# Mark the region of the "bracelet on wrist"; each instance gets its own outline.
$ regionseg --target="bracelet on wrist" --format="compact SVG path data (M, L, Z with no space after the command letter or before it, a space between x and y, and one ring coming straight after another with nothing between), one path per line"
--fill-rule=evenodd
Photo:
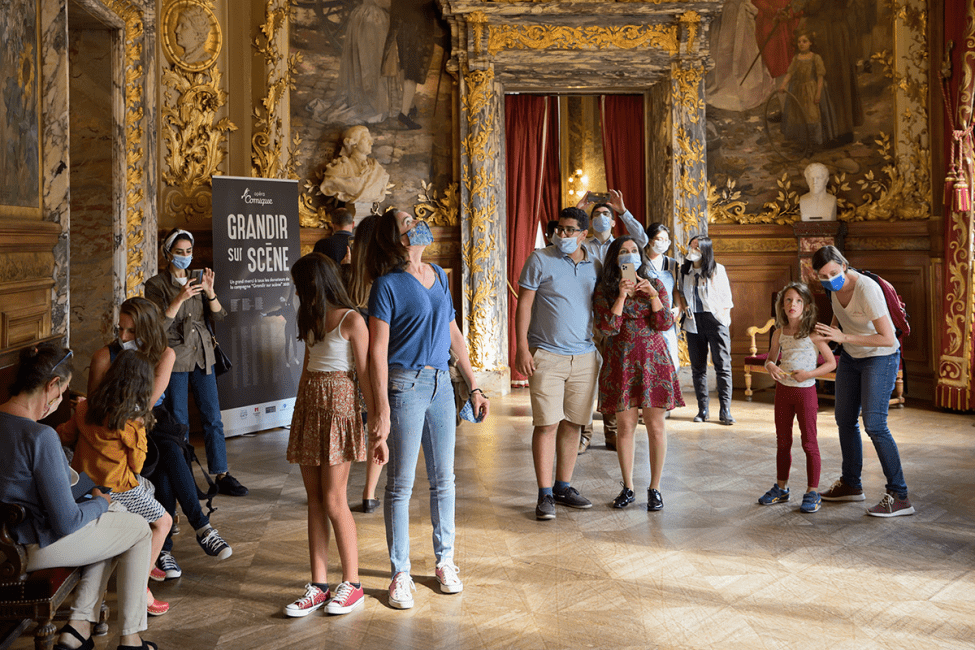
M211 301L216 301L218 298L215 294L213 297L209 297L208 300L208 301L213 302Z
M469 398L470 397L472 397L475 392L480 393L483 398L485 399L489 399L489 397L485 394L483 390L479 388L475 388L470 390Z

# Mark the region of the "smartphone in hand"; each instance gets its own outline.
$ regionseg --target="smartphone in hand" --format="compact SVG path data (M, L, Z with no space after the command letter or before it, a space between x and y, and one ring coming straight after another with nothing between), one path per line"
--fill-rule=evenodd
M625 263L621 265L621 274L623 279L634 283L635 284L637 280L635 265L632 263Z
M594 203L608 203L611 197L609 193L596 193L591 191L587 193L587 202Z
M202 282L203 270L202 269L198 270L191 271L191 279L197 284L201 284Z

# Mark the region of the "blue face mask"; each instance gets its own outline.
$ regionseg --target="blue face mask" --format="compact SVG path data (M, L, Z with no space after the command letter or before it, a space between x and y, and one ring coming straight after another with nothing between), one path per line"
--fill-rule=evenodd
M427 246L433 243L434 239L431 231L426 222L419 221L418 224L406 233L410 246Z
M558 238L558 246L561 252L565 255L572 255L578 248L578 239L573 237Z
M610 217L604 216L596 216L592 222L593 229L597 232L603 233L609 231L611 227L612 221Z
M178 269L184 270L188 268L192 261L193 257L192 255L184 256L174 255L172 258L172 264Z
M838 291L844 286L845 280L845 272L841 272L827 280L821 280L821 285L828 291Z
M634 264L634 270L639 270L642 265L642 259L639 253L623 253L618 256L618 262L621 266L626 263Z

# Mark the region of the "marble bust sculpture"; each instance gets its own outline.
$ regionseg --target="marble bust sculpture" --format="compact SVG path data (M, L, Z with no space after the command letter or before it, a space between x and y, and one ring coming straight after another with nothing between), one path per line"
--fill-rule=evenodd
M829 176L829 172L825 165L818 163L812 163L805 168L804 173L810 191L799 198L801 220L805 222L810 221L835 221L837 217L836 196L826 193L826 187Z
M389 175L378 162L370 157L373 141L368 129L364 126L353 126L346 131L343 138L343 146L339 156L327 165L320 189L325 196L333 196L342 201L371 204L381 202L388 192Z

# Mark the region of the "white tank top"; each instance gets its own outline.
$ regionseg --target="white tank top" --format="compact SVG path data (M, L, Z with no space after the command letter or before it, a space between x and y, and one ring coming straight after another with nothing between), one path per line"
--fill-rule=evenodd
M780 367L787 372L793 372L799 370L811 371L817 367L818 353L817 349L809 336L798 338L784 333L780 335L779 342L781 353ZM786 386L797 387L807 387L815 385L816 381L813 377L799 383L787 376L781 383Z
M348 310L339 321L338 325L326 334L322 341L316 343L313 332L309 332L307 340L308 350L308 359L307 370L313 372L345 372L351 368L353 362L351 342L343 338L341 334L341 326L345 319L353 310Z

